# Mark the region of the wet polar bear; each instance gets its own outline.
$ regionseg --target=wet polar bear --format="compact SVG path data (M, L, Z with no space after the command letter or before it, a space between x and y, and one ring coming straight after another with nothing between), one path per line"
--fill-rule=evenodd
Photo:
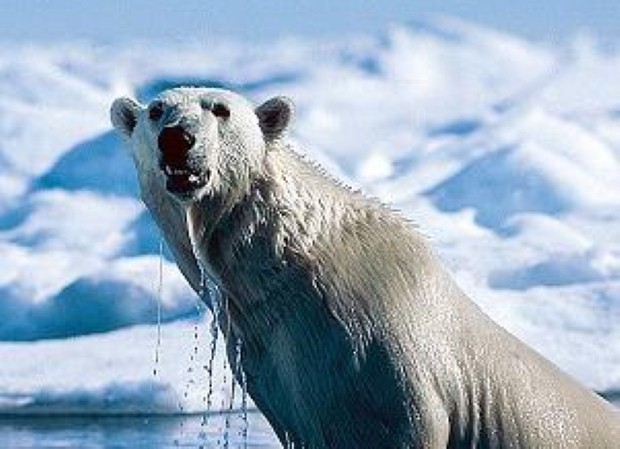
M111 112L112 123L131 145L143 199L162 231L183 273L195 290L200 290L201 266L221 290L219 324L227 339L232 366L236 363L231 348L242 342L241 362L250 395L272 425L282 443L290 447L345 449L448 448L620 448L620 420L613 408L492 322L464 295L445 272L420 234L396 212L341 185L291 150L285 139L293 113L290 101L278 96L255 108L241 96L223 89L183 88L165 91L146 108L127 98L115 100Z

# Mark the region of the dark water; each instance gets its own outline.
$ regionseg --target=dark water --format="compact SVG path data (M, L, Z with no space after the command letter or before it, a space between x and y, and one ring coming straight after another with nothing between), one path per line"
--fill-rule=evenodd
M247 438L243 435L246 425L239 413L211 415L205 424L203 416L122 416L91 416L70 416L0 417L0 448L5 449L54 449L58 448L85 449L163 448L228 448L232 449L253 448L264 448L273 449L281 447L263 417L257 412L248 413ZM226 423L227 419L229 423L228 430Z

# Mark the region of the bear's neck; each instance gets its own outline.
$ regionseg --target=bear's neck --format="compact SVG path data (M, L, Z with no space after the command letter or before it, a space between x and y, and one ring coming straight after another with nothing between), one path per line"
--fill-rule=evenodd
M254 179L248 192L232 206L212 198L188 207L187 221L190 238L203 271L218 284L225 302L224 307L231 315L232 321L258 332L281 318L284 296L290 296L290 289L295 287L298 291L313 290L312 284L317 273L318 248L326 246L331 234L348 213L343 196L352 195L350 191L316 172L316 168L288 149L283 148L269 152L262 174ZM242 324L251 319L251 326Z
M227 325L238 328L236 333L248 338L247 332L252 332L257 339L264 340L280 324L312 328L315 324L297 323L291 313L317 321L336 318L349 332L358 334L354 340L362 342L368 338L369 328L378 328L378 323L371 323L369 309L383 306L379 300L381 289L395 289L407 293L420 285L435 289L435 261L424 241L405 220L375 201L367 199L332 180L316 167L286 148L268 153L262 175L256 178L247 194L232 207L213 209L215 203L189 208L188 223L199 261L220 287L229 319ZM371 275L374 257L392 273L378 280ZM323 297L331 298L331 303L317 307Z
M323 172L317 173L317 168L286 147L271 151L265 159L263 171L252 180L247 191L232 203L222 196L213 195L187 207L187 222L191 239L199 253L200 260L213 268L230 269L242 261L235 252L248 245L256 251L257 238L269 246L273 257L280 258L287 249L309 258L318 240L324 240L329 233L340 226L340 222L350 213L351 197L356 197L359 202L368 202L363 197L325 176Z

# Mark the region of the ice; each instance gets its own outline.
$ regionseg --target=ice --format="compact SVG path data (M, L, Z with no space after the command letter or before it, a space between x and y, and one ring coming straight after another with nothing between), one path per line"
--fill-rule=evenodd
M609 252L592 250L584 252L574 252L566 254L558 253L552 253L546 258L531 265L522 267L518 269L498 270L492 273L489 282L491 287L497 289L505 289L522 290L537 286L555 286L585 284L615 279L620 280L620 254L614 254Z
M54 266L54 259L58 254L52 253L40 263L48 262L56 270L47 270L44 266L40 267L42 282L56 281L51 285L43 285L40 292L20 285L27 280L12 281L11 285L2 289L3 295L0 299L0 308L13 319L3 321L0 325L0 337L4 340L15 340L19 341L66 337L107 331L130 325L144 323L157 323L157 289L156 285L158 260L156 256L143 256L129 259L119 259L103 268L100 262L93 266L91 272L70 280L63 288L58 286L58 279L53 278L55 271L69 270L78 260L61 261L62 265ZM165 263L166 281L162 290L162 321L168 321L188 316L195 312L193 295L173 266ZM54 286L54 293L48 297L43 295Z
M82 190L92 191L107 195L127 196L133 198L137 197L138 191L137 181L130 155L123 145L119 136L112 131L108 131L82 142L67 150L55 163L49 170L36 180L33 187L41 190L58 188L72 192Z
M0 358L13 363L5 363L0 371L0 413L37 413L41 414L56 413L122 414L127 413L180 413L179 402L185 413L197 413L203 410L203 394L208 379L199 371L189 374L186 369L191 363L189 359L181 356L190 352L193 345L193 322L184 320L162 326L161 356L157 378L153 376L153 353L156 343L156 326L137 326L103 334L78 337L69 339L47 340L34 343L4 343L0 345ZM217 368L213 373L215 385L221 385L228 374ZM199 347L198 357L203 361L210 357L208 343ZM216 404L229 399L217 388L213 393ZM195 380L186 397L181 393L191 377ZM201 327L209 327L209 320L200 319ZM224 356L220 351L216 357L221 360Z
M221 41L153 46L142 44L102 46L72 43L43 46L2 45L0 62L0 354L6 362L0 369L0 412L75 413L142 412L185 413L245 408L245 387L231 403L232 380L208 315L196 316L196 297L174 265L166 249L160 257L160 233L140 201L131 157L110 127L107 109L114 98L126 94L146 103L162 89L184 84L232 87L259 103L273 95L291 95L297 106L293 137L295 146L340 179L399 209L428 236L460 284L492 317L590 387L611 395L620 389L620 88L616 80L620 67L618 46L601 47L595 39L579 37L563 46L551 47L451 19L395 25L378 34L327 42L293 39L263 45ZM205 282L206 289L215 313L219 313L219 295L212 282Z
M483 154L464 165L454 174L433 187L428 193L440 209L450 211L471 207L476 210L478 223L494 229L500 228L506 220L519 213L536 212L551 216L577 209L612 207L620 203L620 162L611 147L579 125L535 109L508 115L503 123L485 133L484 140L499 142L499 147Z

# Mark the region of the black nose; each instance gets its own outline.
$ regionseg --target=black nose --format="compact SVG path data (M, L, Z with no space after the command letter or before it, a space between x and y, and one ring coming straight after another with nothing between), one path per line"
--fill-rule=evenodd
M165 127L158 137L158 146L166 161L173 165L177 162L183 162L187 152L191 149L195 142L195 137L181 126Z

